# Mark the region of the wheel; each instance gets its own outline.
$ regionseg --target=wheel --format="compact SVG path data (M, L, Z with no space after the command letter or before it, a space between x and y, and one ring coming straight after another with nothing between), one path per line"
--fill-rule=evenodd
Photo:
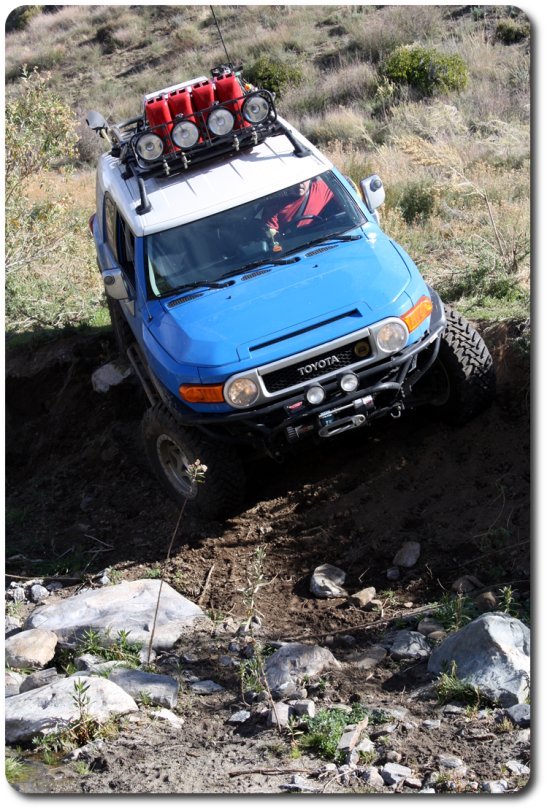
M128 347L134 342L134 337L130 327L122 312L119 302L107 295L107 301L116 351L124 360L128 360L126 355Z
M232 513L240 505L244 495L245 481L242 463L236 452L230 447L221 443L215 445L196 430L182 427L165 407L159 403L144 413L142 426L145 451L151 467L160 484L171 499L182 506L186 501L188 510L207 518L223 517ZM195 483L190 466L198 461L206 466L203 483Z
M492 358L488 349L479 333L455 310L445 307L447 325L441 339L438 357L433 367L425 376L424 382L434 390L429 403L436 407L438 414L448 423L456 425L465 423L484 410L492 403L495 395L495 373Z

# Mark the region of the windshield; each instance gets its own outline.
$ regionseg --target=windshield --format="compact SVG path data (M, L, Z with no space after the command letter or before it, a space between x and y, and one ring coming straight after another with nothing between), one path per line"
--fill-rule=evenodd
M229 210L146 237L146 256L149 288L153 297L170 294L185 287L214 282L252 267L277 261L302 247L334 237L365 223L366 219L351 196L330 171L306 181Z

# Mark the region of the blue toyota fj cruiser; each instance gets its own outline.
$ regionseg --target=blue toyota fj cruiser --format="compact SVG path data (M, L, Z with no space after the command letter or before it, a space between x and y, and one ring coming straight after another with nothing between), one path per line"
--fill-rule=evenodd
M96 211L90 221L118 348L127 356L151 404L143 419L144 446L152 468L170 496L179 502L192 497L194 506L211 516L231 511L245 491L241 449L248 445L279 459L304 439L323 440L422 405L434 406L444 419L461 424L490 404L495 386L492 359L481 337L459 314L444 306L405 251L380 229L376 209L385 200L381 180L375 175L361 181L359 190L325 156L277 114L272 94L248 85L231 66L221 66L204 76L146 95L141 115L113 126L97 113L88 114L88 125L109 141L109 151L98 160ZM204 485L198 488L189 472L197 459L208 467Z

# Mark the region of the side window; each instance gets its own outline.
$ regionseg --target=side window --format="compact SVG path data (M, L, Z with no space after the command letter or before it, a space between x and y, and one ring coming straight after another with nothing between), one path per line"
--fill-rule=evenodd
M106 239L116 261L120 265L131 284L135 287L134 244L134 237L125 221L121 218L115 204L111 198L107 196L105 199L105 217Z
M105 216L106 238L107 243L117 261L118 259L117 230L117 210L114 203L110 197L105 197Z
M130 229L123 219L118 216L118 260L129 281L135 286L135 267L134 263L135 245L134 237Z

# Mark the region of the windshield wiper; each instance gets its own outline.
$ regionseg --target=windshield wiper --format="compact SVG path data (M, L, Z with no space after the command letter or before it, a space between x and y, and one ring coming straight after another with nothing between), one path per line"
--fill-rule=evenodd
M232 285L235 282L224 282L204 280L185 283L169 291L169 295L186 290L201 288L221 289Z
M337 234L332 234L325 237L323 236L309 241L289 251L286 255L289 255L294 253L303 251L313 246L331 241L348 242L358 240L362 238L362 234L349 234L345 232Z
M262 259L251 262L233 270L227 272L220 276L220 278L227 278L236 275L242 274L256 268L264 266L281 266L294 263L300 261L300 257L294 256L296 257L267 260Z

